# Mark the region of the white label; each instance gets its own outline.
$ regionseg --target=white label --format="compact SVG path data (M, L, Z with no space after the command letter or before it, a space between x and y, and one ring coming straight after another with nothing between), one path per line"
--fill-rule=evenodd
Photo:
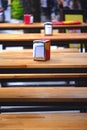
M51 35L52 33L52 25L45 25L45 34Z

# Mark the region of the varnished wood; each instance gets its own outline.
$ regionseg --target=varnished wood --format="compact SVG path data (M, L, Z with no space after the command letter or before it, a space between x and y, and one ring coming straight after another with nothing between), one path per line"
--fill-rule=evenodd
M78 48L57 48L59 49L55 49L51 50L52 53L56 53L54 52L59 53L75 53L80 52Z
M54 53L77 53L78 52L79 53L80 52L78 48L57 48L55 49L51 49L51 52ZM12 53L16 51L20 51L18 52L21 53L21 50L3 50L4 53L8 52L6 53ZM26 52L24 53L31 52L33 53L33 49L24 49L23 48L22 53Z
M87 88L85 87L77 87L79 88L71 87L64 87L66 88L62 87L63 88L59 87L26 87L28 88L24 87L16 88L15 87L11 88L7 87L9 88L0 88L0 102L19 102L17 101L22 102L87 102Z
M82 40L85 41L83 40L87 40L87 33L62 33L54 34L51 36L45 36L44 34L38 33L33 33L35 34L30 33L28 34L0 34L0 41L31 41L40 39L44 39L55 40L53 41L57 40L56 41L60 40L63 41L67 41L65 40L69 41L76 40L74 41L80 40L78 41Z
M41 113L37 114L1 114L0 117L0 130L87 130L87 114L85 113L53 113L55 114L49 113Z
M12 79L25 78L31 78L29 79L36 78L40 78L38 79L47 78L87 78L87 73L57 73L59 74L55 73L49 73L51 74L46 73L42 74L37 73L29 74L23 74L25 73L18 74L12 73L14 74L0 74L0 79Z
M38 29L43 28L44 28L44 23L35 23L31 24L17 23L0 23L0 29L4 29L2 28L9 29L26 29L27 27L27 29L31 28L29 29L34 28L32 29L36 28L40 28ZM55 29L59 28L57 29L62 28L76 28L74 27L78 28L76 27L80 28L84 28L87 27L87 24L85 23L81 23L83 24L75 25L53 25L53 28L57 28Z
M56 53L51 53L51 55L50 60L46 61L34 61L33 57L33 53L27 50L28 51L24 51L20 50L22 51L1 51L0 54L0 68L87 68L87 53L60 53L54 52Z

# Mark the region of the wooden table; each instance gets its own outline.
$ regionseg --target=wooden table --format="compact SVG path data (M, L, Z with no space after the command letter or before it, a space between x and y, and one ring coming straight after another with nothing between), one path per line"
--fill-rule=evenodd
M35 23L31 24L17 23L0 23L0 30L12 30L10 29L15 30L25 29L29 32L27 33L32 32L36 31L34 32L40 32L40 30L44 28L44 23ZM75 25L53 25L53 29L65 29L68 28L66 29L75 28L83 29L85 31L87 28L87 24L85 23L81 23L83 24ZM31 30L32 29L34 30Z
M17 73L21 74L23 73L28 74L37 73L39 74L44 73L42 74L46 73L51 74L49 73L54 73L59 74L57 73L83 73L87 74L87 53L62 53L52 52L51 55L51 59L48 61L34 61L33 59L33 55L32 51L24 50L20 51L4 51L0 52L0 73L5 74L10 74L12 73L17 74ZM78 74L77 79L78 77L78 81L85 79L84 84L87 85L85 82L86 82L86 77L80 79L79 74ZM55 76L54 75L55 79L58 78L58 74L55 78L56 74ZM52 80L50 76L49 74L49 80ZM72 77L73 80L77 80L75 78ZM29 78L27 75L26 76L26 78ZM40 75L38 75L39 77L40 79ZM20 76L19 81L21 78ZM63 77L61 76L60 76L61 78ZM10 78L6 79L9 80L9 79ZM44 74L42 77L43 78ZM84 76L86 76L85 74ZM33 76L32 78L34 78ZM23 82L23 79L22 80Z
M0 68L9 68L7 69L14 68L19 68L19 67L23 69L24 67L24 69L29 68L31 69L36 68L52 68L57 69L55 68L60 69L67 68L65 69L69 68L68 69L74 68L72 69L76 68L78 69L80 68L85 69L83 68L87 69L87 53L59 53L55 52L55 51L51 53L51 57L50 60L46 61L34 61L33 58L33 52L32 50L24 49L26 50L22 50L3 51L0 52Z
M1 114L0 117L0 130L55 130L53 129L58 130L87 130L87 113L52 113L54 114L50 113L40 113L36 114Z
M32 44L34 40L43 39L47 39L51 40L52 45L59 45L57 46L62 45L68 45L70 42L75 43L75 42L77 43L81 43L82 46L83 42L86 46L87 42L87 33L78 33L80 34L76 33L71 33L73 34L67 33L69 34L65 33L62 33L54 34L51 36L45 36L44 34L34 33L35 34L29 33L31 34L0 34L0 44L3 44L4 47L9 46L20 46L29 47L27 48L32 47L33 44ZM82 50L82 47L81 48Z
M86 110L87 112L87 87L9 87L5 88L0 88L0 105L3 106L20 106L34 106L32 110L31 107L30 107L27 109L24 110L27 111L34 111L35 109L37 110L41 109L40 110L48 111L47 110L51 111L49 110ZM23 111L23 108L21 108L20 111ZM16 107L15 110L18 110ZM0 109L3 110L3 109L4 108ZM34 107L37 106L39 107ZM51 107L46 107L49 106ZM10 109L11 111L11 108Z

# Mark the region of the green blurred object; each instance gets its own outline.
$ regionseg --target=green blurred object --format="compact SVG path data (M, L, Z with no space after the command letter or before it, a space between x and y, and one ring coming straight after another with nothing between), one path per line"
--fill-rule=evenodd
M15 19L23 19L23 8L19 0L13 0L11 4L11 17Z

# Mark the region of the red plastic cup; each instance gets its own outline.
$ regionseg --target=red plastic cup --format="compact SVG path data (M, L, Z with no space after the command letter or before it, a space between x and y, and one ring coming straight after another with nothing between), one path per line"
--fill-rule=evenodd
M26 24L30 24L30 20L31 16L32 15L26 14L24 16L24 23Z

